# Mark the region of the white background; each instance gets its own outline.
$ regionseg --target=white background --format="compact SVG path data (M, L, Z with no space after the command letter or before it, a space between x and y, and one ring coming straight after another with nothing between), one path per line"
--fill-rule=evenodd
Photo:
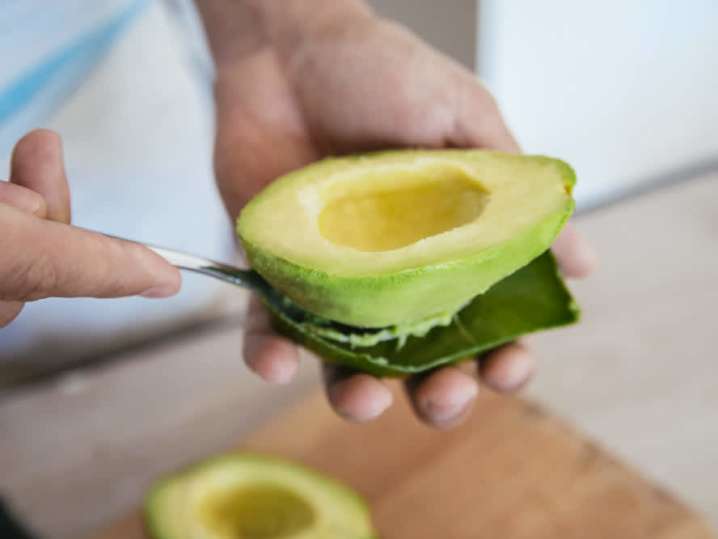
M591 204L621 189L681 167L718 157L718 2L707 0L667 1L608 0L601 2L579 2L568 0L487 0L480 2L478 72L493 89L525 151L563 157L578 170L577 196L581 204Z

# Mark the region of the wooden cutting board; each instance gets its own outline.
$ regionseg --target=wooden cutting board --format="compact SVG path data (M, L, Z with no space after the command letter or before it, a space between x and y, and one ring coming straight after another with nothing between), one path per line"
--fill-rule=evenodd
M644 479L559 420L533 404L514 398L497 396L485 391L478 400L475 412L464 426L448 432L432 431L416 422L403 398L379 421L366 425L352 425L335 418L319 393L280 417L242 443L241 448L290 457L343 480L365 495L371 503L375 523L383 539L691 539L716 538L703 519L662 489ZM145 539L140 514L135 513L98 535L96 539Z

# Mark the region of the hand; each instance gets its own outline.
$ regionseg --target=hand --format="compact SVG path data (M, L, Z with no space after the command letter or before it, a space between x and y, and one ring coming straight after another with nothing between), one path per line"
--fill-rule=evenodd
M221 44L214 40L215 58L219 57L216 90L218 128L215 159L219 187L231 217L236 216L247 201L277 176L331 154L400 147L464 147L491 148L511 152L519 151L491 95L472 74L434 50L397 25L375 18L366 9L352 9L348 15L316 24L302 32L282 30L282 24L267 28L264 37L223 56ZM440 368L431 373L406 380L405 385L419 418L436 427L450 427L466 416L479 388L474 374L478 372L486 385L498 391L512 391L524 385L534 370L534 361L524 344L514 342L472 362ZM245 336L244 355L248 366L268 382L287 383L297 369L300 351L293 343L271 332L267 315L256 300L250 306L250 325ZM392 402L392 393L380 379L326 365L329 400L339 414L351 420L364 421L379 416ZM571 278L585 276L594 263L591 250L570 226L562 234L554 248L564 273ZM263 18L282 17L270 9ZM297 2L282 5L289 12Z
M25 302L50 297L73 297L77 296L110 297L141 295L148 297L170 296L178 290L180 282L179 272L149 250L136 244L113 239L70 226L70 202L68 185L65 176L60 138L54 133L46 130L36 130L23 137L14 148L9 182L0 182L0 327L4 327L17 317Z

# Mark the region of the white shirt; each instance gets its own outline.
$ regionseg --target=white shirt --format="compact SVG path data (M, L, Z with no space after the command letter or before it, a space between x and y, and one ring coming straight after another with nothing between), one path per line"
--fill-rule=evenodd
M5 169L14 141L33 127L48 127L61 132L73 199L73 221L80 226L229 261L234 251L231 227L214 186L211 162L213 130L209 64L188 2L160 3L147 0L0 0L0 91L0 160ZM67 362L194 317L213 303L224 285L196 276L185 276L183 290L177 297L163 301L132 298L115 300L53 299L29 304L15 322L0 331L0 361Z

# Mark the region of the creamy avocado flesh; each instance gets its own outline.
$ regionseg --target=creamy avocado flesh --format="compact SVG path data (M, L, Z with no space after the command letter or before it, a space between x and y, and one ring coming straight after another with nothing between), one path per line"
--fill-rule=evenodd
M160 482L150 493L145 508L149 532L157 539L335 539L339 537L350 539L370 539L374 537L367 507L357 494L342 484L301 466L277 458L251 454L237 454L217 458Z
M460 168L448 165L433 165L417 171L399 169L392 173L390 182L381 174L368 174L361 179L327 189L324 193L325 204L319 215L319 233L332 243L365 252L381 252L399 249L428 238L474 222L480 215L488 199L488 193L478 181L474 181Z
M431 319L445 320L473 299L547 250L574 207L570 193L575 180L572 169L561 161L541 156L525 156L477 150L404 150L351 157L327 159L279 178L250 202L239 217L238 232L253 268L299 306L319 316L349 325L369 328L420 325Z

